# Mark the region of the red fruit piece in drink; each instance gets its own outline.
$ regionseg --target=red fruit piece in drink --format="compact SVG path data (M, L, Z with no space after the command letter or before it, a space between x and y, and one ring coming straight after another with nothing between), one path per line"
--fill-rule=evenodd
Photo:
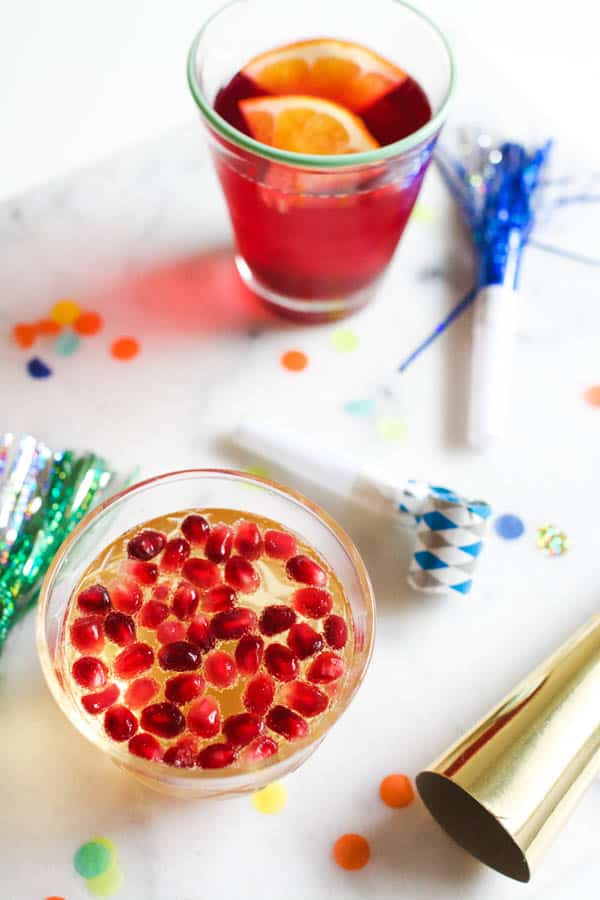
M305 737L308 733L309 728L307 722L299 715L295 712L281 705L273 707L269 712L266 721L268 727L273 731L281 735L290 741L296 740Z
M263 733L264 727L264 723L260 717L251 713L243 713L230 716L223 722L223 731L227 741L235 746L245 746Z
M212 619L211 624L213 632L217 638L224 640L238 639L239 638L256 628L257 622L256 614L251 609L243 607L239 607L231 610L216 614Z
M235 531L234 544L234 548L239 555L251 561L255 561L262 555L264 548L263 540L258 526L254 522L243 521L238 524Z
M108 672L106 665L100 660L94 657L87 656L78 658L74 663L72 669L72 675L76 682L83 687L90 689L95 689L103 687L106 684Z
M161 702L146 707L143 711L141 717L141 724L144 729L160 737L169 739L175 737L183 731L185 727L185 718L177 706L169 702Z
M327 577L326 573L319 564L307 556L300 554L289 559L286 565L286 571L289 577L295 581L314 587L323 587L327 581Z
M307 587L295 591L292 597L292 604L297 611L306 617L316 619L321 618L326 615L331 611L333 603L331 595L328 591L319 588Z
M258 738L247 746L243 753L243 758L250 763L259 762L277 753L278 747L277 743L271 738L267 736L263 736Z
M226 688L231 686L237 679L237 671L235 660L226 652L217 650L210 653L206 658L204 666L204 674L207 680L213 685L220 688Z
M260 631L267 636L271 636L288 630L294 623L296 619L296 615L293 609L284 604L266 606L261 615L259 623Z
M263 654L264 643L261 637L256 635L245 635L240 640L235 651L235 658L239 672L245 675L252 675L256 673L260 665Z
M190 514L184 520L181 526L181 531L190 543L199 546L204 546L210 530L209 522L202 516L198 514Z
M328 645L334 649L340 649L344 647L347 641L348 635L348 628L344 619L338 615L329 615L325 621L323 627L324 635Z
M111 606L111 598L105 587L99 584L95 584L87 588L78 595L77 602L78 606L82 611L90 613L100 613L107 612Z
M342 659L332 652L326 651L318 656L311 664L306 675L309 681L324 684L330 683L340 678L344 672L344 663Z
M177 641L163 646L158 653L159 664L163 669L183 672L197 669L200 665L201 661L201 651L196 645L186 641Z
M128 746L129 751L133 754L139 757L147 760L158 761L162 760L163 756L162 748L157 739L148 733L142 732L130 739Z
M182 570L184 577L194 585L202 589L208 589L214 587L222 581L221 573L217 565L209 560L198 558L190 558L185 563Z
M157 581L159 572L158 567L155 563L133 560L129 560L126 565L126 571L132 578L140 584L146 586L154 584Z
M232 609L235 605L237 598L236 592L228 585L223 584L206 591L203 595L201 602L202 609L207 612L214 613L226 611Z
M294 679L298 673L298 661L296 657L288 647L279 643L273 643L267 646L265 653L265 664L268 671L277 680L286 682Z
M260 578L259 574L251 562L240 556L234 556L228 560L225 566L225 579L227 583L237 590L243 593L252 593L257 590L260 585Z
M174 613L179 619L186 620L192 618L197 608L199 600L199 592L195 587L186 582L181 582L175 591L172 604Z
M105 712L104 723L104 727L107 734L114 740L118 742L122 742L130 739L136 733L138 726L138 721L134 714L126 707L122 705L114 705Z
M158 555L164 547L166 542L166 536L159 532L149 529L140 532L129 541L127 545L127 551L129 558L143 561L147 561Z
M226 525L221 524L213 527L210 531L205 546L205 553L207 558L216 563L221 563L228 559L230 555L233 543L233 529Z
M84 708L90 715L97 715L107 709L115 703L119 696L119 689L117 685L113 684L109 684L102 691L95 693L82 696L81 701Z
M104 645L103 624L103 617L96 615L89 615L75 620L72 624L70 630L71 641L75 648L81 652L88 653L97 653L101 651Z
M160 566L162 570L170 572L179 571L190 554L190 545L187 540L180 538L173 538L167 542L161 561Z
M152 648L146 643L138 642L130 645L123 650L115 659L113 664L115 674L119 677L128 680L133 678L150 668L154 661L154 654Z
M168 700L178 705L183 705L188 703L202 695L205 689L205 682L203 677L198 673L194 672L181 674L169 679L166 683L165 688L165 695Z
M193 738L189 737L184 737L166 751L163 758L163 762L171 766L178 768L193 768L196 764L196 759L198 751L197 741Z
M158 641L162 644L166 644L184 640L186 636L186 629L184 623L171 619L161 622L156 631Z
M329 697L315 686L301 681L295 681L286 685L282 693L282 698L287 705L294 710L304 716L309 718L320 714L327 708L329 701Z
M143 599L142 589L133 581L125 580L112 585L111 588L111 596L113 605L116 610L125 614L131 615L138 611L142 605Z
M193 619L188 628L187 633L187 639L198 647L203 651L208 651L214 647L216 640L209 622L207 618L202 615L198 615Z
M215 769L224 768L231 765L235 761L236 755L236 750L231 744L225 743L217 743L206 747L200 752L197 758L197 765L202 768L207 769Z
M265 552L268 556L275 559L286 561L295 555L297 547L296 539L292 535L285 532L274 530L266 530L264 537Z
M142 608L139 619L140 624L144 627L152 629L156 629L160 623L164 621L169 616L169 607L164 603L154 600L148 600Z
M261 716L265 714L270 707L273 701L275 693L275 684L273 680L269 675L263 674L258 674L248 682L243 698L244 705L247 710Z
M147 705L158 693L160 689L160 684L153 678L147 677L138 678L129 685L125 694L125 702L127 706L134 709L138 709Z
M126 646L135 641L136 635L136 630L134 621L131 617L120 612L113 611L107 615L104 625L104 628L107 638L114 643L120 646Z
M307 623L301 622L292 626L287 637L287 643L290 648L299 659L303 660L322 650L324 643L322 636Z
M219 705L213 697L204 697L191 703L187 715L187 722L189 730L203 738L210 738L215 736L220 732L221 726L221 721Z

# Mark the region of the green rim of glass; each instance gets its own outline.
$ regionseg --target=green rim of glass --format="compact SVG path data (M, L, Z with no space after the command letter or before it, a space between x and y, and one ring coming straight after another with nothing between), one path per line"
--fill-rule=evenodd
M448 89L439 110L432 119L414 133L401 140L378 149L367 152L326 156L310 154L304 154L276 149L255 140L239 131L217 114L204 95L198 83L196 66L198 45L210 24L223 12L244 0L231 0L209 17L194 39L188 55L187 68L188 85L201 112L213 128L222 136L238 146L270 160L299 167L322 169L344 168L380 162L411 150L434 135L445 122L448 106L454 93L456 81L456 68L453 52L444 34L430 18L405 0L393 0L399 5L411 11L436 33L447 53L450 70Z

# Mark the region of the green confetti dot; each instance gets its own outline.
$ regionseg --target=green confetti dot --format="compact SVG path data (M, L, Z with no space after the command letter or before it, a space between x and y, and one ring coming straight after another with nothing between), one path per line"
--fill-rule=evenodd
M358 418L371 416L375 410L375 401L370 398L358 398L348 402L344 408L345 412L350 415Z
M115 864L106 872L87 881L87 886L89 891L93 896L102 897L109 897L119 891L123 885L124 881L124 874L119 866Z
M110 868L113 861L113 855L108 847L98 841L89 841L81 846L74 855L74 866L79 875L86 879L94 878L104 873Z
M358 347L360 342L357 334L351 328L339 328L332 333L331 338L331 343L334 350L340 353L347 353L355 351Z
M406 429L404 421L396 417L388 416L378 420L376 424L376 430L379 437L385 441L398 441L403 439L406 435Z
M62 356L69 356L75 353L79 348L81 341L80 337L72 331L65 328L57 337L54 343L54 348L56 353Z
M431 207L428 206L421 202L417 202L413 209L411 217L414 221L424 224L430 224L434 222L435 218L435 214Z

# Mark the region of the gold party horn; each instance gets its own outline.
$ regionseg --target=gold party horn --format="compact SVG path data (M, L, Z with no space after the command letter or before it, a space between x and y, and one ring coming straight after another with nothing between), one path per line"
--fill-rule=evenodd
M505 875L523 882L529 881L532 871L600 768L600 616L595 616L521 683L475 727L417 777L416 783L423 801L435 819L457 843L482 862Z

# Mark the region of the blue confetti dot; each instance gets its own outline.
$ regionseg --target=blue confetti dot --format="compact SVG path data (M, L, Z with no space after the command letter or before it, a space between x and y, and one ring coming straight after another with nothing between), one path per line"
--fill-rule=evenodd
M76 352L80 346L81 340L77 334L67 329L59 334L54 344L54 348L57 353L62 356L69 356Z
M30 376L37 379L46 378L52 374L52 370L40 359L35 357L28 361L27 366L27 370Z
M496 518L494 525L497 535L505 540L513 540L518 538L524 533L525 527L523 522L518 516L511 514L504 514Z

